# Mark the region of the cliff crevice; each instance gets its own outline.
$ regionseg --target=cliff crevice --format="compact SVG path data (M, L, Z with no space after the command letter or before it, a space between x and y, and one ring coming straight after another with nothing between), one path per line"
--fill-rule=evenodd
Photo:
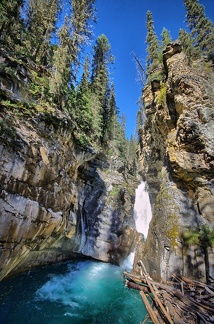
M153 215L144 255L140 254L153 278L166 280L172 272L179 272L190 277L205 280L205 266L203 252L203 246L182 241L183 236L187 233L198 231L205 227L213 229L214 212L213 179L214 170L213 166L214 152L213 104L214 100L214 77L212 72L203 61L196 61L190 68L179 42L175 42L168 45L163 54L163 59L166 70L167 79L161 82L155 80L143 89L143 99L145 107L146 120L142 130L139 151L139 158L141 166L141 172L148 185ZM209 246L210 265L212 266L213 255L212 250ZM214 268L210 266L210 276L213 276ZM197 255L193 252L197 249Z

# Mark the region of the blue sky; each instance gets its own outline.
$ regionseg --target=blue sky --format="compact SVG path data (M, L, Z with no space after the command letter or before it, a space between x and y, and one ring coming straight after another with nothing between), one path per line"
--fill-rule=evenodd
M160 37L163 27L167 28L171 33L172 38L177 39L179 28L187 28L185 21L185 10L183 0L97 0L96 3L98 21L94 28L95 40L100 34L105 34L111 45L111 50L116 60L112 70L115 87L117 105L121 113L126 116L126 129L127 137L134 133L136 122L136 115L138 108L137 102L140 97L142 87L137 80L137 75L135 63L133 59L132 50L144 63L146 58L146 46L145 42L146 34L145 17L148 10L152 11L156 34ZM214 18L214 0L200 0L199 2L205 6L206 10L206 14L213 22Z

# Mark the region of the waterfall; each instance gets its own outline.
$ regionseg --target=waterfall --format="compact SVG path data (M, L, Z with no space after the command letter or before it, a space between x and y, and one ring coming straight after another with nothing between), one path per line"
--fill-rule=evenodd
M135 193L134 216L136 229L139 233L143 234L145 240L148 234L149 226L152 216L151 206L148 192L146 190L146 183L142 181L140 185L138 187L135 192ZM122 268L131 269L132 269L134 261L135 253L135 251L130 253L121 266Z
M149 224L151 220L152 216L152 214L150 202L148 193L145 188L146 184L143 180L136 190L135 196L134 213L134 217L135 221L136 229L138 232L143 234L145 239L147 239L146 238L148 234Z
M134 261L135 253L136 252L131 252L120 266L121 268L130 271L128 270L132 270Z

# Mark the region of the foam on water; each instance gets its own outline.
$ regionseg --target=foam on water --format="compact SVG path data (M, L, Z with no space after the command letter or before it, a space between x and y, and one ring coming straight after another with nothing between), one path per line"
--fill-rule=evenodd
M133 264L134 262L135 252L131 252L128 256L124 261L121 266L122 269L127 270L127 271L132 270Z
M96 324L125 324L138 324L144 320L146 314L146 310L138 291L130 290L125 286L122 277L123 269L114 265L93 261L74 261L37 269L13 278L0 282L0 324L7 324L13 323L20 324L26 323L37 324L45 323L58 324Z

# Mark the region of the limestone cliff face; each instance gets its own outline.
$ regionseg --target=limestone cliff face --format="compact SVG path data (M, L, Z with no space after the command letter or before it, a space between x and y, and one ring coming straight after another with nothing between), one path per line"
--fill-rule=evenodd
M205 280L205 268L203 251L200 246L186 245L181 236L188 230L193 230L205 224L213 229L214 219L214 184L213 180L214 168L214 73L205 70L202 62L196 62L192 68L187 65L185 56L179 43L172 43L167 48L164 54L164 60L167 76L166 82L161 83L155 80L143 90L143 98L145 106L146 121L141 134L141 141L139 151L139 157L141 165L141 172L147 181L153 212L153 216L144 252L141 256L152 276L157 279L166 279L174 271L178 271L186 275ZM211 248L209 252L210 264L210 275L214 275L213 266L213 256Z
M4 96L17 100L15 104L4 101L0 111L0 271L0 279L24 270L52 262L57 262L80 255L92 257L107 262L120 263L127 255L133 247L136 235L134 228L133 209L134 189L132 190L122 174L115 170L110 170L106 156L90 147L83 149L77 146L77 142L73 134L74 127L68 115L48 107L45 111L33 106L29 110L29 97L27 109L20 99L24 100L22 91L18 91L24 84L16 85L17 79L11 81L1 74L1 89Z

